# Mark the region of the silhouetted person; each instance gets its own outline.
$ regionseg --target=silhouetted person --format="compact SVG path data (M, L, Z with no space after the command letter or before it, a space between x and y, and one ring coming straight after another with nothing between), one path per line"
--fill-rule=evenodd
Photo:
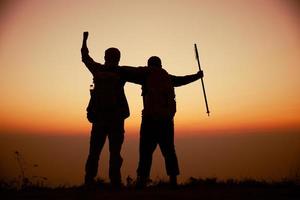
M158 144L164 157L165 161L166 170L170 180L170 184L173 186L177 186L177 175L179 175L179 168L174 143L174 124L173 119L176 112L176 107L174 87L185 85L197 80L204 76L202 71L192 75L182 76L177 76L169 75L162 67L161 61L159 57L154 56L149 58L148 63L148 67L140 67L136 68L128 67L123 67L122 70L129 76L125 76L132 82L142 85L143 106L142 117L142 121L140 131L139 162L137 170L137 187L141 188L145 187L150 175L150 171L152 162L152 155Z
M112 185L117 187L121 186L121 174L120 169L123 161L120 153L124 138L124 121L129 115L129 110L127 101L123 89L125 82L124 80L118 71L120 58L120 51L115 48L110 48L105 51L105 61L104 65L96 62L89 56L87 45L88 32L84 32L83 42L81 50L82 58L83 62L92 74L94 79L94 88L91 92L91 98L87 110L87 116L92 125L89 154L87 160L85 168L85 184L90 185L94 184L97 173L99 157L107 136L109 141L109 150L110 154L109 161L109 177Z

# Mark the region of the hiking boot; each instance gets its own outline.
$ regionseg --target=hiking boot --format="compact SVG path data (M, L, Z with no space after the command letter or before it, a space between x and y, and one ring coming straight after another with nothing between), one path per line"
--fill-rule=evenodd
M136 189L142 189L146 188L147 184L147 182L148 178L139 176L138 178L137 176L136 187L135 185Z
M86 189L91 190L95 190L97 187L96 181L93 179L85 179L84 186Z
M120 190L124 187L121 181L111 181L111 188L114 190Z
M171 175L169 178L169 183L171 188L173 189L177 189L178 188L177 177L176 175L174 176Z

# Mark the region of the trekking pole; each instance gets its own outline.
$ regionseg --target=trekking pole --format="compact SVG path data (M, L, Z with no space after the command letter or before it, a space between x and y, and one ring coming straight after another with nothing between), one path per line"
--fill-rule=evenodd
M206 94L204 84L203 78L201 78L202 87L205 101L207 113L209 117L210 112L208 106ZM197 46L197 44L194 44L195 50L195 54L199 69L201 72L201 67L199 57Z

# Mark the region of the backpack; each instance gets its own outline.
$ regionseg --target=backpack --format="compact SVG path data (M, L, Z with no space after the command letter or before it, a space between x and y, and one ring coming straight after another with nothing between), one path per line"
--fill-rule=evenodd
M152 118L159 119L173 118L176 112L175 94L173 85L169 75L164 69L155 67L149 67L149 72L147 76L146 80L143 86L143 94L142 92L144 107L142 114L143 116Z

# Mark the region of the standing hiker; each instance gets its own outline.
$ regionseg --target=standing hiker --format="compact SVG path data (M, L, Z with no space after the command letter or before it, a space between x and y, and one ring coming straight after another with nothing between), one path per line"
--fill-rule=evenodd
M174 87L177 87L188 84L197 80L204 76L202 71L192 75L182 76L176 76L170 75L167 71L163 69L160 58L155 56L153 56L148 59L148 66L135 68L131 67L122 67L122 69L131 82L142 85L143 108L142 113L142 121L140 131L139 162L137 170L137 187L141 188L145 187L149 178L152 161L152 155L158 144L165 160L166 171L169 177L170 185L176 187L177 185L177 175L179 175L179 169L178 162L175 150L174 139L174 121L173 119L176 112L176 107Z
M92 125L89 154L86 162L85 171L85 184L89 186L94 184L98 169L98 165L99 157L107 137L109 141L109 150L110 154L109 161L109 176L112 186L119 187L121 186L121 172L122 158L120 153L124 138L124 121L129 115L129 110L127 101L124 92L124 88L125 81L118 71L120 58L120 51L116 48L110 48L105 51L104 64L97 63L89 56L89 52L87 45L88 32L84 32L82 47L81 49L82 61L93 75L94 87L91 91L91 98L87 110L87 116Z

